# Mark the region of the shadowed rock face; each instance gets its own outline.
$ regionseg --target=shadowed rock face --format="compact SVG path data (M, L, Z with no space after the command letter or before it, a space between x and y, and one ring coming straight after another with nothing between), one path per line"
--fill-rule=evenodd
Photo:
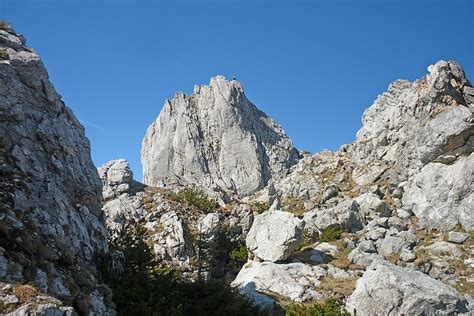
M209 86L197 86L193 95L189 96L178 93L174 99L167 101L157 120L148 129L142 145L143 180L146 185L161 186L174 183L193 184L208 188L222 190L244 196L252 194L266 186L270 178L280 178L287 174L289 168L299 160L299 154L280 126L256 107L245 97L242 85L235 80L227 81L223 76L212 78Z
M97 284L94 275L87 271L94 270L92 260L95 254L107 250L106 230L101 209L101 183L90 156L90 145L83 128L71 111L63 102L48 79L48 75L37 54L26 46L23 38L7 27L1 27L0 32L0 49L5 52L0 60L0 245L3 249L0 270L6 271L0 277L9 282L32 282L41 290L52 294L68 303L77 302L80 296L86 302L89 295L81 292L87 288L89 294ZM101 310L83 303L84 309L80 312Z

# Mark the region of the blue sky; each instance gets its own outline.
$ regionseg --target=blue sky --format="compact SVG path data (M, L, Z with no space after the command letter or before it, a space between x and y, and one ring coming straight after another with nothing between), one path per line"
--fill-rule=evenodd
M460 62L470 79L474 80L473 18L474 0L354 1L225 1L88 1L0 0L0 18L8 21L28 39L28 43L40 54L49 72L51 80L65 101L84 124L92 145L92 156L97 166L116 158L128 158L137 179L141 179L140 147L142 139L148 126L158 115L165 100L174 96L175 91L192 92L194 84L208 84L210 77L221 74L229 78L234 75L243 83L248 98L283 126L298 148L314 152L324 149L337 149L342 144L351 142L361 125L361 116L365 108L371 105L377 96L385 91L389 83L399 78L413 80L425 75L427 66L441 59L454 59Z

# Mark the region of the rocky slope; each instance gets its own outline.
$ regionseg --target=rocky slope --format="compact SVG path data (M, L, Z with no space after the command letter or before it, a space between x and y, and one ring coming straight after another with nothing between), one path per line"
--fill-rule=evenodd
M96 254L107 251L106 227L101 206L101 183L90 157L90 144L84 134L84 130L72 112L63 102L48 79L48 75L37 54L25 45L25 39L2 22L0 26L0 230L0 277L2 281L0 291L0 309L11 311L18 307L18 314L37 311L41 315L45 314L44 308L53 310L58 298L63 303L73 305L78 313L94 313L104 315L112 313L106 305L104 295L108 294L108 288L99 284L97 270L93 260ZM38 292L52 294L56 299L24 300L8 293L9 289L20 288L23 283L32 283ZM49 304L47 308L39 304L41 300Z
M159 117L149 128L143 142L144 184L136 182L126 160L113 160L96 170L90 159L90 147L83 128L55 91L37 54L25 45L24 39L4 24L0 26L0 313L51 315L91 314L100 315L113 314L108 286L101 284L95 258L108 251L107 235L113 236L128 223L137 223L146 228L146 239L160 265L175 268L189 281L200 279L220 279L239 289L257 305L274 315L293 302L310 303L331 298L339 298L352 315L445 314L469 314L474 312L474 228L473 171L474 91L458 63L440 61L428 68L429 74L414 82L398 80L363 114L363 126L353 143L342 146L340 150L309 155L296 150L280 126L248 101L239 82L213 77L209 86L196 87L193 96L180 94L166 103Z
M209 86L196 86L193 95L189 96L178 92L175 98L166 102L158 118L148 129L144 139L142 149L143 179L145 184L153 186L162 186L176 183L185 184L195 184L201 187L243 196L250 195L265 187L271 178L278 179L286 175L289 168L298 161L299 154L280 126L256 107L246 98L242 85L237 80L227 81L223 76L212 78Z
M188 273L191 279L200 271L197 266L212 265L200 252L199 239L217 240L221 232L233 242L245 243L249 254L247 263L238 271L228 256L233 247L221 249L220 274L208 273L208 277L225 277L261 307L277 313L278 307L292 301L307 303L331 297L343 298L350 313L360 315L428 313L467 314L473 311L474 282L473 277L473 171L474 91L458 63L440 61L428 68L429 74L414 82L398 80L364 112L362 128L353 144L343 145L339 151L300 156L282 130L247 100L239 83L219 77L213 78L209 87L197 87L192 97L180 94L166 104L159 117L148 130L143 143L142 156L146 186L133 182L125 161L113 161L100 169L104 186L105 211L110 227L128 220L144 223L150 233L149 241L159 259ZM178 196L190 186L218 199L219 203L208 209L199 209ZM113 168L123 169L118 174Z

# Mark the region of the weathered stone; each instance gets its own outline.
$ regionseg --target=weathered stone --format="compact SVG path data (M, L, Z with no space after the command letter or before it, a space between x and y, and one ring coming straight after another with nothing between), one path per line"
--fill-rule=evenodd
M160 219L160 225L162 229L160 233L154 236L154 251L157 256L163 260L169 260L175 263L179 266L184 266L189 264L189 261L193 254L193 249L186 232L185 225L176 212L171 211L163 215Z
M359 242L357 246L362 252L371 253L376 253L377 251L373 242L369 240L364 240L360 242Z
M209 213L204 216L198 224L198 228L200 233L205 235L206 236L210 236L217 231L220 222L219 215L218 213Z
M380 245L378 248L378 253L384 256L388 256L399 253L403 247L406 243L405 242L402 238L398 237L391 236L387 236L382 240L381 241Z
M327 275L326 270L320 267L308 265L301 263L280 264L268 262L258 262L252 261L246 263L231 285L235 287L244 288L250 285L259 293L268 294L274 293L298 302L302 302L320 299L322 296L313 289L318 285L321 278Z
M448 235L448 240L449 242L458 243L458 244L462 243L469 238L469 234L460 232L449 232Z
M382 200L376 195L372 193L366 193L361 195L355 199L358 204L360 208L360 212L363 214L367 221L376 217L391 217L391 211L383 200Z
M409 262L413 262L416 258L416 256L414 252L408 248L407 247L403 247L400 253L400 258L402 261Z
M445 256L460 257L462 254L461 250L454 244L448 242L442 241L437 241L432 244L428 246L424 247L424 249L428 252L433 255L441 256Z
M435 228L443 230L449 230L454 228L457 224L461 224L465 230L474 230L474 195L473 189L474 185L474 153L468 156L459 158L454 164L448 165L440 163L430 163L423 167L410 183L406 189L403 199L404 207L410 208L419 219L422 226L428 228Z
M316 209L304 214L304 220L306 224L306 228L314 232L321 231L333 225L337 225L349 231L357 231L363 228L360 217L358 204L353 201L344 201L335 206L327 209Z
M367 237L372 240L375 241L376 241L384 237L387 230L385 228L381 227L376 227L372 229L370 229L367 233Z
M348 260L352 263L357 265L368 266L375 260L381 260L382 258L381 256L375 253L366 253L357 248L350 252L348 256Z
M275 262L276 261L284 260L289 257L295 248L300 244L305 223L290 213L281 211L272 211L260 214L255 217L252 227L249 232L246 239L246 243L249 250L262 260Z
M353 315L433 315L466 315L473 311L464 297L454 289L420 272L401 268L395 265L385 261L375 261L357 282L355 290L348 299L346 305L347 310Z

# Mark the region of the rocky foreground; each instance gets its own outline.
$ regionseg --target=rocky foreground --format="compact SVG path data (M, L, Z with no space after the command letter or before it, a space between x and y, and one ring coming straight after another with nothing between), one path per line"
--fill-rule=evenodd
M179 93L165 104L160 115L147 130L142 147L143 183L136 182L126 160L114 160L96 170L90 159L90 147L83 128L55 91L39 58L10 27L0 25L0 183L0 313L50 315L90 314L95 315L114 315L112 293L100 276L96 258L108 255L107 235L112 237L131 221L146 228L146 241L160 265L178 270L187 281L219 279L232 285L264 311L276 315L294 302L308 304L337 297L351 315L468 315L474 313L474 212L473 178L474 158L474 90L457 62L440 61L428 68L429 74L414 82L397 80L364 112L363 125L354 142L343 146L336 152L323 152L313 155L296 149L281 127L248 100L240 83L220 77L212 78L209 86L197 86L191 96Z

